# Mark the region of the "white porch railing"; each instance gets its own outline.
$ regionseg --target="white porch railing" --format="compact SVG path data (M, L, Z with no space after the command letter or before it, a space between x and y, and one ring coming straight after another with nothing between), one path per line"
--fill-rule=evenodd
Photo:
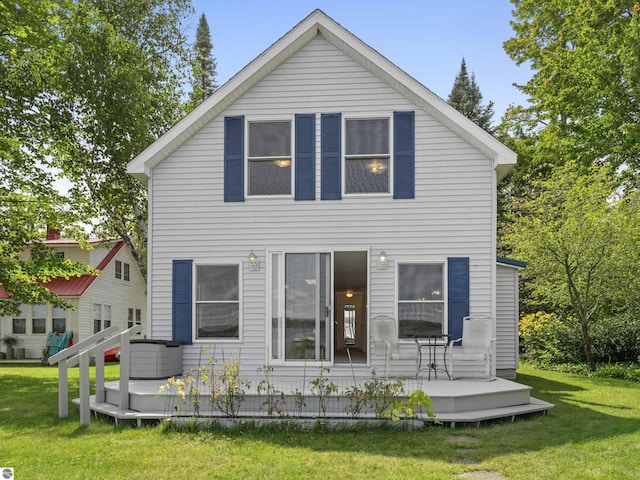
M64 418L68 416L68 368L79 364L80 381L80 425L90 425L90 389L89 366L91 356L95 355L96 377L95 394L97 403L105 402L104 371L104 352L108 349L120 344L120 380L119 387L120 399L118 407L122 410L127 410L129 406L130 348L130 342L131 336L141 331L141 325L136 325L122 332L120 327L113 325L72 346L67 348L48 358L49 365L58 364L59 372L58 398L59 406L59 417Z

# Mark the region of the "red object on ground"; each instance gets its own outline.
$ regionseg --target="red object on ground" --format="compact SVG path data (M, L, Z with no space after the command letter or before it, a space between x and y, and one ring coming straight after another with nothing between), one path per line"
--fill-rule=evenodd
M120 353L120 348L119 346L106 350L104 353L104 360L107 362L111 361L112 362L119 361Z

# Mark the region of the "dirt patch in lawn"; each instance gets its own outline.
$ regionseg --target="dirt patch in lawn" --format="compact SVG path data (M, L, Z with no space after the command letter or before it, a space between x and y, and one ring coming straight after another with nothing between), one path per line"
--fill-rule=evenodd
M475 472L470 472L460 475L460 478L467 480L510 480L506 477L497 472L493 471L473 471Z

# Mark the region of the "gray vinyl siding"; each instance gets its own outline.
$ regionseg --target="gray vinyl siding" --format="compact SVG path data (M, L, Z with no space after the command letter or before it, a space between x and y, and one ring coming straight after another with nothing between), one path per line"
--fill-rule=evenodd
M495 267L494 222L495 173L492 162L393 89L321 37L316 37L204 127L153 170L150 181L152 202L150 240L153 249L150 270L152 338L171 338L172 260L193 259L194 263L242 263L241 308L242 342L216 344L216 352L241 352L243 369L250 374L265 363L267 251L308 251L365 250L370 251L369 316L384 314L395 315L395 265L399 262L446 262L447 257L470 257L470 297L472 313L491 314L493 302L492 272ZM415 110L416 192L414 200L395 200L390 196L343 196L342 200L320 201L320 113L340 113L344 116L392 115L393 111ZM292 118L297 113L316 113L316 201L296 201L292 198L246 198L244 202L223 202L223 116L245 115L246 120L268 118ZM198 363L199 345L185 348L185 368L192 368ZM384 249L390 258L387 271L376 271L376 255ZM259 272L248 271L246 259L252 248L261 263ZM284 373L295 374L303 370L278 368ZM414 346L406 343L403 348L409 352ZM332 368L332 374L340 374L339 368ZM374 358L371 365L382 360Z
M515 375L515 371L518 367L518 320L519 316L518 301L518 269L501 265L497 266L496 294L497 298L496 307L496 366L498 371L511 372Z

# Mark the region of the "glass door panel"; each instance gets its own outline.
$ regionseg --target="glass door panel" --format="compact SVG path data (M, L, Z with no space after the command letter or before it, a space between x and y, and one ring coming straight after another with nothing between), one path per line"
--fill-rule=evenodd
M305 360L316 361L329 359L331 332L331 295L330 254L311 253L285 254L284 291L285 313L284 350L285 360Z

